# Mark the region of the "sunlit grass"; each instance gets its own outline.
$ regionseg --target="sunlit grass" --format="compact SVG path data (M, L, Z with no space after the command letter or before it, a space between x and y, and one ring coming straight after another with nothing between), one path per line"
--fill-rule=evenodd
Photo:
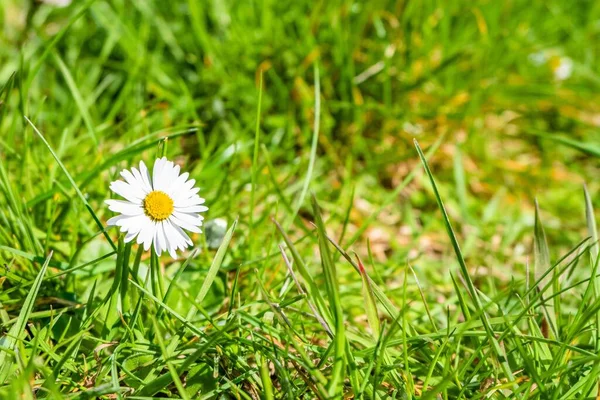
M597 24L600 8L593 2L365 2L234 2L87 0L61 8L42 1L0 1L0 219L0 398L182 398L213 398L580 399L597 397L600 374L598 239L594 206L599 188ZM109 186L122 169L164 154L186 168L206 199L208 224L225 220L228 227L193 235L194 247L177 259L155 256L123 241L116 229L107 229ZM567 60L572 69L556 74L557 60Z

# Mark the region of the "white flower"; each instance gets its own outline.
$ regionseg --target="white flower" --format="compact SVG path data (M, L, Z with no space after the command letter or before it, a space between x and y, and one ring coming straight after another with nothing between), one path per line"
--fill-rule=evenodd
M66 7L70 5L72 1L73 0L42 0L42 2L47 4L52 5L59 7Z
M568 79L572 75L573 69L573 62L570 58L566 57L560 57L553 67L553 71L555 79L561 81Z
M543 51L539 51L534 53L529 54L528 58L533 64L537 66L541 66L545 64L546 63L548 58L547 54Z
M123 170L121 174L125 181L119 180L112 182L110 188L114 192L127 200L106 200L110 210L121 214L108 220L108 226L119 226L121 231L125 233L125 243L129 242L137 237L137 243L142 244L147 251L153 243L156 254L160 256L163 251L168 251L172 257L176 259L176 250L183 250L193 244L190 238L183 230L200 233L203 219L198 213L209 210L203 204L206 200L198 195L199 189L194 187L195 179L188 180L189 173L180 174L180 167L164 157L155 161L151 176L142 160L139 164L139 169Z
M563 81L570 78L573 72L574 67L574 63L572 59L566 56L561 55L561 52L557 49L545 49L529 55L529 59L532 64L539 67L545 65L549 68L553 75L555 80L559 81Z

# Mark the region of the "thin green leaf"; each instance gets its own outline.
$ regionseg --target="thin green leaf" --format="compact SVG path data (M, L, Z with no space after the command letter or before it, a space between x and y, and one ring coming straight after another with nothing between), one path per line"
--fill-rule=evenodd
M365 269L363 264L357 254L355 252L355 255L360 271L362 282L362 290L363 300L367 317L374 339L378 339L380 335L380 322L375 299L375 296L372 289L369 277Z
M58 66L73 97L83 119L91 139L94 145L98 147L98 141L95 128L91 116L78 88L68 68L64 63L57 52L53 53L54 60Z
M195 304L201 305L201 304L209 290L221 266L228 249L228 247L234 232L237 225L237 218L228 230L224 237L222 242L217 251L205 279L195 300ZM198 310L194 307L189 310L186 320L192 320Z
M298 213L303 203L309 188L312 178L314 166L315 165L320 123L321 105L320 80L318 62L314 62L314 91L315 103L314 110L313 133L308 166L305 179L304 180L301 192L297 200L291 219L293 221Z
M179 393L184 400L189 400L189 397L182 383L177 370L173 364L170 360L171 357L166 348L164 342L163 335L160 330L157 322L155 318L152 318L152 321L156 335L155 336L159 344L160 349L164 360L175 385Z
M317 228L319 235L319 247L321 255L321 261L325 277L326 289L335 324L334 335L334 354L333 369L331 373L331 378L327 389L330 396L336 396L340 394L341 386L346 363L345 356L345 346L346 342L345 333L344 319L339 292L336 268L332 258L328 244L326 232L319 205L314 194L312 198L313 211Z
M36 127L29 119L30 118L25 117L26 120L31 126L43 142L50 152L65 175L75 190L78 196L83 203L85 207L91 215L99 229L102 231L105 237L111 245L114 251L116 250L116 246L106 231L103 225L100 221L75 182L58 156L47 141L40 131Z
M13 363L8 361L10 356L10 354L6 350L13 351L17 342L22 340L25 334L25 328L30 315L33 309L38 292L44 279L45 274L53 254L51 251L39 272L22 306L16 322L11 328L8 333L2 347L0 350L0 383L5 383Z
M251 172L251 183L250 206L249 223L250 235L254 227L254 218L255 198L258 173L258 156L260 144L260 128L263 87L263 74L261 69L260 71L258 101L256 119L253 154Z
M434 191L435 197L439 208L442 213L445 226L453 247L462 274L475 307L479 314L487 336L496 357L501 363L503 371L509 381L514 381L514 376L506 358L497 341L487 316L484 310L468 270L449 218L426 159L418 143L415 138L414 143L417 151L429 180Z
M541 221L538 203L536 199L535 204L534 246L534 268L536 280L540 280L542 288L547 288L543 295L546 297L551 297L555 291L554 284L558 280L557 269L553 270L552 284L549 285L549 276L545 273L550 268L551 264L548 245L543 225ZM555 338L558 337L556 321L556 316L557 308L550 310L542 303L543 310ZM557 298L553 298L557 301Z

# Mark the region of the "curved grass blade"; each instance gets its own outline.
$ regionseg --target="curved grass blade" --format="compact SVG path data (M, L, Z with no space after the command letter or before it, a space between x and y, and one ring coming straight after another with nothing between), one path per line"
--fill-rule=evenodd
M362 291L367 319L371 328L374 339L377 340L380 335L380 323L374 294L371 285L369 277L362 262L356 253L355 254L356 259L360 269L360 273L362 281Z
M442 213L445 226L450 239L462 274L466 283L469 294L480 317L485 330L486 334L495 356L500 362L504 373L509 381L515 380L511 369L495 336L487 315L484 310L480 299L474 284L469 274L468 269L448 215L434 179L426 159L416 139L415 138L414 143L417 151L434 192L435 197L439 208Z
M592 200L586 185L584 183L583 187L586 207L585 208L586 221L589 235L592 241L590 249L591 273L589 285L591 288L594 299L598 298L597 280L598 282L597 274L599 258L599 249L597 224L596 223ZM594 331L596 344L595 342L596 351L600 350L600 336L598 333L598 329L600 329L600 313L595 313L595 323L596 327ZM597 384L598 386L593 395L597 396L600 391L600 384Z
M291 261L288 258L285 252L283 245L279 245L279 247L282 257L290 275L292 278L300 294L307 297L305 299L314 316L330 337L334 337L333 333L313 303L310 298L303 289L296 275L293 270Z
M26 121L28 122L46 146L69 181L86 208L91 215L99 229L103 232L103 234L108 241L111 246L115 251L117 250L116 246L106 231L104 227L87 201L85 197L73 179L60 159L42 134L31 121L28 117L25 116Z
M556 134L559 132L553 132L551 135L545 132L531 131L529 133L534 136L540 137L540 138L552 141L558 144L566 146L577 150L583 153L596 157L600 157L600 147L593 144L572 139Z
M303 203L309 188L310 183L312 179L313 171L316 159L316 154L319 134L321 106L320 95L320 80L318 63L314 63L314 85L315 106L313 128L313 133L310 152L308 168L301 192L290 221L293 221L298 213Z
M44 47L44 51L38 59L27 79L27 83L25 86L28 88L35 77L39 71L48 55L52 52L56 45L73 25L74 25L76 21L86 13L88 9L96 0L88 0L69 21L54 37L48 45Z
M590 250L593 257L593 262L595 262L595 258L597 258L599 253L598 234L597 225L595 219L595 215L591 197L588 190L587 185L583 184L583 188L586 206L585 208L586 220L588 229L588 233L591 238L593 244Z
M164 304L168 304L169 297L172 291L175 287L177 282L191 261L195 258L199 251L196 247L190 254L188 258L184 262L178 269L176 273L170 282L166 292L162 300ZM162 309L160 309L157 314L157 320L159 320L162 313Z
M77 106L88 131L88 133L95 146L98 146L98 141L95 128L89 111L73 78L71 73L66 65L57 53L55 52L53 56L55 62L58 66Z
M253 154L251 169L251 186L250 201L249 228L249 235L253 231L254 225L254 210L257 180L258 176L258 158L260 138L260 127L263 90L263 75L261 69L260 75L259 86L258 101L256 119ZM252 247L250 247L250 254L252 251Z
M306 266L306 265L299 253L293 242L278 222L274 219L272 219L283 239L292 256L294 262L294 266L296 267L307 286L306 289L309 295L313 300L320 314L329 328L330 331L333 331L333 320L331 315L331 311L327 306L318 286L312 277Z
M152 320L155 334L156 333L155 337L157 338L161 352L174 383L179 393L184 400L189 400L189 397L182 383L177 370L170 360L171 356L169 355L160 331L156 318L153 317Z
M212 284L223 261L235 229L237 225L237 218L231 226L224 237L222 242L217 251L205 279L195 300L195 304L201 304ZM186 318L189 322L195 315L197 310L194 306L188 313Z
M319 236L319 248L321 255L321 260L325 277L326 290L327 292L335 326L334 335L334 360L332 368L331 377L327 389L330 397L339 396L346 363L345 351L346 339L343 312L339 293L337 275L336 270L328 244L327 236L324 224L316 197L313 194L312 199L313 211L315 216L315 220Z
M539 214L539 205L536 199L535 204L534 246L534 268L536 280L540 280L542 288L547 288L547 297L551 297L556 290L558 278L557 270L553 269L552 285L548 285L548 275L545 273L543 280L541 277L551 266L549 250L545 233ZM542 306L549 326L553 333L555 338L558 338L556 327L556 319L555 315L559 312L558 302L559 297L554 297L554 310L548 310L542 300Z
M44 279L45 274L53 254L51 250L36 278L24 302L16 322L11 328L6 337L3 347L7 349L0 348L0 383L5 383L13 363L7 360L10 356L7 350L12 351L18 341L22 340L26 324L33 309L36 297L39 290Z

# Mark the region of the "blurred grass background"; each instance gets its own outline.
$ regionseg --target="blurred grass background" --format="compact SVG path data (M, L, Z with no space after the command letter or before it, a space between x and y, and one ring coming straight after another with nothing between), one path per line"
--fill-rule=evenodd
M228 263L230 271L241 266L240 290L251 297L257 295L250 269L257 267L268 288L286 272L280 258L265 258L277 249L271 215L299 238L314 218L308 201L297 204L310 164L313 139L316 157L310 187L322 204L332 236L370 261L375 280L386 285L392 297L400 292L402 271L409 259L441 314L453 286L444 269L457 265L431 190L424 177L412 142L415 137L424 149L439 145L429 160L470 266L482 280L497 278L500 283L524 277L525 265L532 252L535 197L540 203L554 260L586 236L582 184L586 182L594 198L598 191L600 144L599 65L600 3L592 1L366 1L142 1L108 0L60 2L3 0L0 6L0 83L6 87L0 105L0 151L4 174L3 225L0 229L0 245L42 257L51 248L57 261L71 264L96 258L110 249L47 150L22 118L26 114L48 139L102 222L111 216L102 201L109 197L108 182L122 169L141 159L152 160L157 138L177 134L168 144L169 156L183 163L199 183L210 208L207 219L224 218L230 223L239 215L239 224ZM92 277L110 276L110 265L60 283L60 297L79 302L88 292ZM353 319L364 320L357 277L351 269L343 267L340 280ZM38 271L7 250L0 253L4 264L32 279ZM261 75L263 84L257 165L252 164ZM257 168L255 208L251 205L252 169ZM229 278L224 277L214 303L222 302ZM212 257L205 251L195 265L201 269ZM402 182L416 168L416 178L403 188ZM4 299L4 303L19 305L20 297ZM315 108L317 81L321 107ZM316 137L314 127L316 113L320 118ZM297 206L301 219L292 217Z
M54 143L61 143L67 164L78 154L86 154L86 163L74 163L72 174L81 173L113 152L144 135L185 126L197 126L199 134L179 140L181 154L211 170L214 156L233 144L239 145L235 162L229 165L236 179L219 179L228 193L240 192L247 177L243 167L248 165L256 114L258 77L262 71L265 82L261 141L268 149L279 176L289 186L305 172L311 140L314 108L314 63L319 64L322 102L317 165L312 189L330 201L345 204L341 199L355 186L357 198L367 207L380 204L382 196L400 183L417 160L411 142L414 136L427 147L441 135L447 135L432 161L448 202L468 234L471 227L476 229L475 246L491 250L514 249L532 225L532 199L537 196L553 228L548 231L552 241L569 244L575 239L566 234L581 222L580 184L586 180L595 194L597 169L594 156L556 144L555 136L596 146L600 121L596 94L600 82L596 66L599 7L593 2L474 2L301 2L171 2L76 2L63 8L37 2L6 1L2 4L3 23L0 81L5 83L16 70L26 92L18 103ZM389 231L382 236L408 236L404 248L425 232L438 230L433 202L408 189L388 209L394 216L382 222ZM20 133L23 123L5 103L3 146L7 155L28 143L28 134ZM215 212L243 213L243 206L225 195L213 208ZM573 72L565 79L557 79L555 72L566 58ZM22 182L29 196L36 195L31 174ZM409 235L397 231L401 225L412 227Z

